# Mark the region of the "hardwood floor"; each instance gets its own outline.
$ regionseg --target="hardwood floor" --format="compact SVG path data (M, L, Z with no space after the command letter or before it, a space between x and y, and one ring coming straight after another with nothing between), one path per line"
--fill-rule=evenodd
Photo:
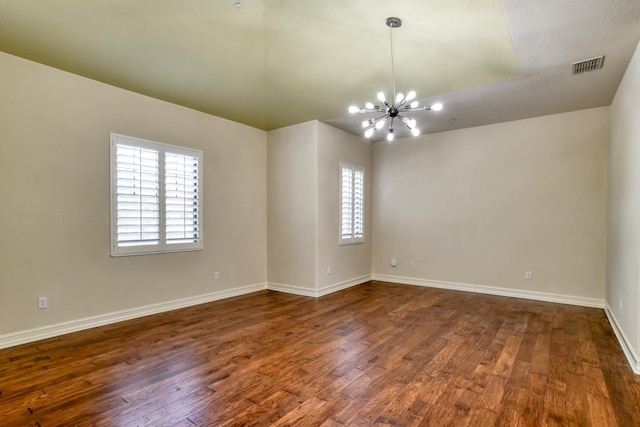
M602 310L510 298L375 282L371 282L317 299L265 291L45 340L0 351L0 425L5 426L156 426L320 425L527 426L560 425L583 426L640 426L640 378L632 373Z

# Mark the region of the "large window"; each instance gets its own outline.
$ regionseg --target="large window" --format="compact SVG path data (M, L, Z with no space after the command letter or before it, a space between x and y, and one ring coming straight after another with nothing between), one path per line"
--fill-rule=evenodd
M196 250L203 249L202 226L202 152L111 133L111 255L116 256Z
M344 245L364 242L364 199L365 173L364 168L341 162L340 167L341 174L340 183L340 244Z

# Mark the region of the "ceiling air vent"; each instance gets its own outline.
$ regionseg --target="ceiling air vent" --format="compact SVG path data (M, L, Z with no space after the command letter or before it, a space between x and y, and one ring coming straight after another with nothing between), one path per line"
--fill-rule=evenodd
M596 57L572 63L572 74L577 74L584 73L599 69L603 67L604 56Z

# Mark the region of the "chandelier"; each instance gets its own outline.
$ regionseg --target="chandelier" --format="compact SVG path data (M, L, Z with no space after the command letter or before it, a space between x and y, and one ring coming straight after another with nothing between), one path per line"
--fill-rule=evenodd
M406 96L402 93L396 93L394 65L394 48L393 29L401 27L402 22L399 18L393 17L388 17L385 24L390 28L391 68L393 91L392 98L389 102L384 93L380 91L377 95L378 100L385 105L382 106L367 102L364 108L356 106L350 106L348 110L351 113L381 113L378 117L369 119L362 122L362 127L366 129L364 133L365 137L370 138L378 130L382 129L388 121L389 124L387 138L388 141L393 141L394 137L394 120L397 120L411 131L412 135L417 136L420 134L420 130L416 127L416 120L407 117L402 114L417 111L440 111L443 107L441 103L420 107L418 101L414 100L416 96L416 92L412 90Z

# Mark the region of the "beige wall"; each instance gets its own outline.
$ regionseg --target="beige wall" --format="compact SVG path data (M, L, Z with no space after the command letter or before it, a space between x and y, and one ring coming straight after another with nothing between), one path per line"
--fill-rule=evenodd
M0 335L147 305L266 283L266 132L109 86L5 54L0 53L0 329ZM110 254L109 189L109 132L114 132L202 150L204 155L204 251L112 258ZM36 299L41 296L48 296L49 308L38 311ZM213 280L214 271L220 271L220 280Z
M327 125L319 123L318 168L318 237L317 282L319 290L326 289L340 284L368 280L371 273L372 211L372 166L373 150L370 142ZM340 212L339 208L340 174L339 163L343 161L365 168L365 242L361 244L339 246L339 222ZM331 275L327 274L327 268L331 268Z
M338 238L339 206L339 162L344 161L366 167L367 199L371 200L371 178L372 150L370 144L360 138L316 121L312 121L268 132L268 277L270 289L312 296L320 295L370 279L371 265L370 255L371 247L371 207L367 200L367 238L364 244L340 246Z
M439 281L509 289L524 293L556 294L591 299L602 304L605 296L606 217L609 107L599 108L429 135L387 143L376 143L374 149L373 274L417 281ZM525 270L533 273L533 280L525 280ZM397 268L390 267L391 257L397 258Z
M316 287L317 168L317 121L312 121L268 132L268 280L270 284L290 287L289 291L314 294Z
M607 303L634 354L636 368L640 374L640 304L640 43L611 104L611 140L608 235Z

